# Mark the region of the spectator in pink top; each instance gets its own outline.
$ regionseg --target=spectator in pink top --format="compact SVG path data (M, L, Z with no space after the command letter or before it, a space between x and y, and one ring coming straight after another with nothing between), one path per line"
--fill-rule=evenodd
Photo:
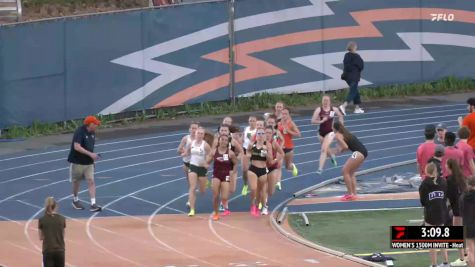
M425 138L425 142L419 145L417 149L417 167L421 177L423 180L425 177L425 168L428 162L434 155L436 144L434 143L434 139L436 130L434 125L427 125L424 132Z
M458 130L458 136L460 140L457 144L456 147L460 150L462 151L464 157L463 159L463 163L461 166L464 177L470 177L475 174L475 164L474 162L475 154L471 147L467 142L467 140L470 135L470 130L466 127L464 126Z
M452 159L456 160L460 167L461 166L462 166L464 158L463 153L462 151L458 149L454 146L455 144L456 135L452 132L447 132L445 135L445 143L446 147L445 149L445 153L442 159L442 173L444 178L446 178L451 174L450 170L447 169L446 164L446 163L448 159Z

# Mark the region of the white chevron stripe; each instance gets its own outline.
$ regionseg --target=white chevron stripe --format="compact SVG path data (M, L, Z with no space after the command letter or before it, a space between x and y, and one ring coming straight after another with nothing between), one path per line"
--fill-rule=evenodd
M121 98L99 112L103 115L120 112L141 101L148 96L163 87L179 79L196 71L196 70L154 60L152 59L220 37L228 35L228 23L226 22L176 38L118 58L111 61L112 63L156 73L160 75L149 82ZM311 4L306 6L291 8L249 16L237 19L235 22L235 31L239 31L287 21L330 15L334 15L333 11L328 7L327 2L339 1L337 0L309 0Z

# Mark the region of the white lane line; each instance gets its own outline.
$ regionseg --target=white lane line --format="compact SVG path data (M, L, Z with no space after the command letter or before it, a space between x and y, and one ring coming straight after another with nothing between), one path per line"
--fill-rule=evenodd
M400 210L417 209L421 209L424 207L400 207L398 208L381 208L367 209L363 209L343 210L339 210L319 211L307 211L291 212L287 213L290 214L297 214L304 213L309 214L328 213L350 212L356 212L375 211L383 211Z
M196 257L186 253L180 251L164 242L158 238L153 230L152 226L153 224L153 218L163 209L168 206L172 203L182 198L187 195L187 193L173 199L166 203L161 207L160 207L152 213L149 217L147 224L147 226L149 233L154 240L164 246L165 246L178 254L183 256L209 265L218 267L218 265L216 265ZM221 243L218 244L221 245Z
M166 144L179 143L179 141L174 141L170 142L165 142L154 144L150 144L110 150L108 151L103 151L100 153L108 153L135 149ZM386 116L367 118L355 119L348 122L347 126L350 130L354 127L372 125L376 123L371 124L367 124L353 125L349 123L351 122L358 121L362 120L363 121L371 119L379 119L391 117L392 118L400 116L408 116L406 115L394 115L390 116ZM28 164L0 170L0 172L5 171L17 169L43 164L65 160L62 157L61 159L57 159L40 162ZM430 114L443 112L447 111L431 111L430 112L416 113L410 115ZM157 152L151 152L148 154L160 153L177 150L175 148L170 148L172 149L161 150ZM307 124L305 125L297 125L301 129L307 126L318 127L317 125L311 124ZM310 130L306 130L300 131L303 133L312 132L317 130L315 128ZM309 138L310 137L302 137L298 138L295 138L294 141L301 140ZM438 116L438 118L441 118L460 115L456 114L454 115ZM133 157L137 155L146 155L144 154L134 154L127 157ZM388 121L386 123L399 122L397 121ZM111 159L107 160L103 160L103 162L113 160ZM423 119L423 118L412 119L412 120ZM407 121L407 119L401 121ZM119 160L120 158L114 158ZM380 124L379 122L375 124Z
M65 180L63 181L59 181L48 184L31 189L15 194L4 199L0 200L0 204L8 200L16 197L20 195L34 191L38 189L44 188L50 185L58 184L59 183L67 181ZM95 173L97 174L120 169L147 164L157 162L162 160L160 159L158 160L157 160L127 165L111 169L101 171ZM389 140L370 143L366 143L365 145L379 144L382 143L389 142L393 142L401 139L389 139ZM310 151L301 153L297 153L293 156L299 156L309 154L317 153L321 150L317 150L315 151ZM180 165L172 167L162 170L168 170L172 169L179 168L182 166ZM406 147L404 146L399 146L395 147L390 147L393 148L397 148ZM369 150L370 154L373 151L380 151L378 150ZM415 139L419 137L413 137L411 138L406 138L409 139ZM300 163L296 163L297 166ZM67 168L62 168L65 169L69 169ZM375 135L373 136L377 136L379 135ZM359 137L362 138L364 137ZM306 146L309 144L305 145Z
M381 111L376 109L375 112L379 114L386 113L390 113L402 111L418 110L429 109L434 109L446 107L456 107L467 106L464 104L459 104L453 103L455 104L444 105L426 106L422 107L410 108L394 109ZM104 146L123 143L156 139L166 137L185 135L187 132L182 132L172 134L163 135L134 139L129 139L118 141L104 143L96 145L96 147ZM39 156L43 155L56 153L69 151L69 149L59 149L61 150L56 150L45 152L25 155L21 156L13 157L2 159L0 159L0 162L31 157ZM305 119L299 119L293 121L309 121L306 117ZM346 117L351 118L354 116L362 116L353 114ZM370 117L366 119L371 119Z
M14 178L8 179L10 180L1 181L0 184L2 184L27 178L36 176L55 172L70 169L67 167L63 168L62 168L41 172L32 174L20 177ZM367 131L374 132L380 130L394 129L406 127L422 125L426 125L428 123L416 123L418 124L414 124L395 126L380 128L361 130L355 131L351 131L354 133L369 132ZM131 155L129 156L121 157L113 159L102 160L102 162L111 161L113 161L117 159L122 159L128 157L136 157L136 155ZM295 138L294 141L295 141L312 138L315 138L312 136L308 137ZM176 156L174 157L167 158L169 159L180 158L180 156ZM307 146L309 144L305 144L303 145L299 145L295 147ZM304 132L313 132L317 130L310 130L308 131L301 131ZM148 161L150 162L145 162L144 164L156 162L157 161ZM449 121L438 121L441 122L445 122L443 123L452 122L451 120ZM348 129L352 130L354 128L349 126L348 125ZM391 122L393 121L389 121L389 123ZM378 136L380 135L376 135L374 136ZM363 138L365 137L361 137L359 138Z
M6 217L0 215L0 220L11 222L19 225L23 226L23 224L15 220L10 219Z

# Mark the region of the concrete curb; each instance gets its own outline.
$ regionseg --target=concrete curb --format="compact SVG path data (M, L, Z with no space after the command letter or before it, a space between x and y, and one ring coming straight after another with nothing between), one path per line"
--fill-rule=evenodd
M285 205L295 198L302 195L314 190L325 186L338 181L344 177L339 176L320 183L310 187L304 189L294 193L292 197L285 200L276 206L273 210L270 217L270 222L273 228L289 239L296 242L306 246L323 252L355 262L368 266L375 267L380 267L385 265L380 264L364 260L358 257L338 251L319 245L295 235L288 232L276 221L277 214L281 207ZM389 164L357 172L356 175L362 175L371 173L383 170L390 168L402 166L412 164L416 162L416 159L395 163Z

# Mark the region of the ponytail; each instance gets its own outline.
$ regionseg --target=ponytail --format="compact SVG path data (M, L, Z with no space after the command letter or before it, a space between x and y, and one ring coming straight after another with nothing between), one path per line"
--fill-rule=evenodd
M461 169L459 164L456 160L452 159L449 159L447 162L447 166L450 170L452 173L452 177L454 178L458 188L460 192L463 192L467 190L467 183L465 177L464 177Z
M47 197L45 201L44 209L45 211L45 215L49 214L53 214L55 211L57 207L57 203L53 197Z
M427 164L425 170L426 174L430 176L433 176L433 182L436 186L437 184L438 173L437 168L435 164L431 162L432 163Z
M346 142L351 139L352 135L344 126L339 120L335 120L333 124L334 131L335 129L337 133L338 132L342 134Z

